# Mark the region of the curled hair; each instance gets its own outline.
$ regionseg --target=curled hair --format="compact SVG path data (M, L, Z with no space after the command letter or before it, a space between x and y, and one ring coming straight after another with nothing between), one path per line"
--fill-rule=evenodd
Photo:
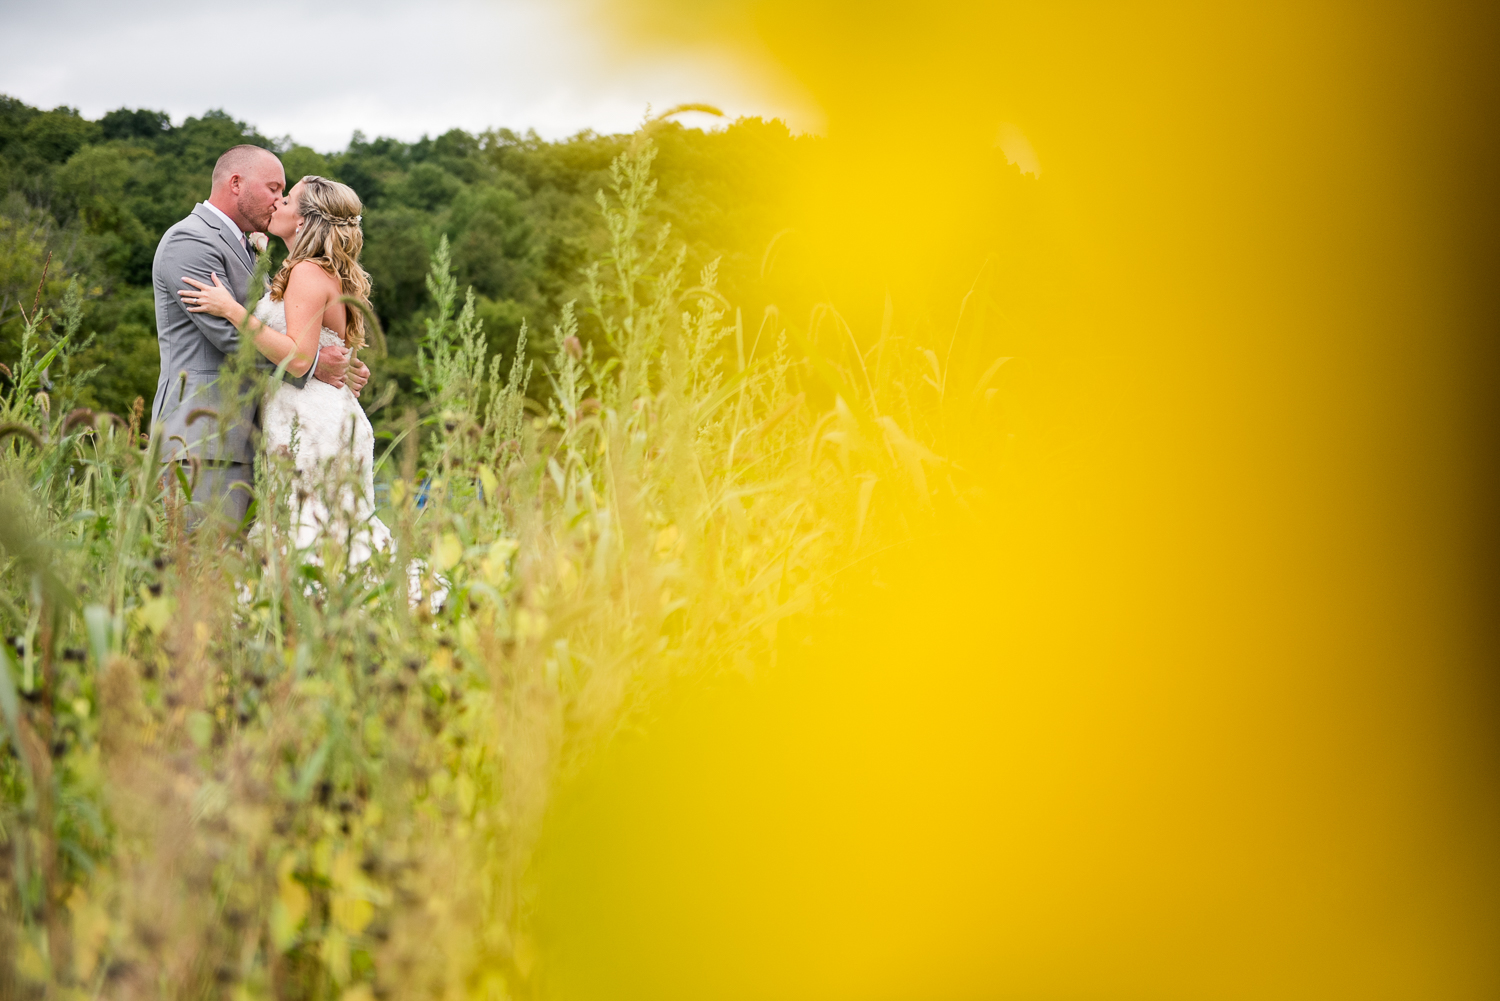
M339 280L343 296L358 304L353 307L346 306L347 323L344 338L347 347L357 349L365 345L365 310L369 309L371 277L358 263L363 244L361 221L362 204L355 192L347 185L314 175L301 178L302 188L297 208L304 221L287 258L271 282L271 299L282 300L293 267L309 259Z

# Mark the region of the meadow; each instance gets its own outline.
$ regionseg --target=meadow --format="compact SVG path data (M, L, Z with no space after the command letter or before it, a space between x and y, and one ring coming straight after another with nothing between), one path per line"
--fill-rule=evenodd
M1492 998L1500 994L1495 639L1496 400L1493 13L1470 4L889 4L867 11L836 0L634 0L589 6L617 46L770 61L827 114L821 137L751 118L706 132L657 118L633 134L546 140L499 129L402 142L356 135L345 150L317 153L213 111L175 125L161 112L121 109L98 120L0 98L0 609L6 649L0 687L0 997L868 999L877 998ZM382 510L398 552L353 569L337 537L306 554L283 549L287 470L268 459L257 487L261 532L183 531L180 501L193 469L161 477L142 414L156 375L145 267L157 235L201 196L216 152L242 140L278 149L292 181L310 171L350 182L366 199L367 254L387 353L369 352Z
M795 346L773 310L751 321L722 294L715 261L686 274L684 246L649 221L656 145L644 130L612 161L597 207L609 240L549 332L521 329L510 353L491 351L472 289L460 289L447 239L438 243L426 282L433 303L415 352L415 391L379 447L382 515L398 539L397 552L351 568L340 537L290 552L281 533L290 512L286 463L269 457L258 471L255 533L215 521L187 532L181 507L194 467L162 467L139 400L121 415L84 406L91 372L78 283L28 302L0 413L5 659L0 686L6 742L0 766L0 997L239 998L532 997L547 993L546 945L533 927L539 885L530 864L556 788L621 733L646 725L665 692L770 670L834 604L839 589L878 566L868 558L973 516L984 486L951 455L995 430L998 358L959 380L935 353L886 328L857 339L831 308Z

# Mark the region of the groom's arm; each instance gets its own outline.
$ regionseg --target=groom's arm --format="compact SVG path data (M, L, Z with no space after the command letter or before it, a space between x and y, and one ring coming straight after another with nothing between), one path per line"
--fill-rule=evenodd
M188 286L182 279L188 277L210 285L215 272L227 282L227 261L210 242L187 230L178 230L170 235L161 255L161 276L179 309L190 319L205 339L224 355L237 353L240 339L238 329L226 319L209 313L188 311L175 291Z
M319 346L312 368L303 379L315 376L318 380L337 387L344 384L346 374L349 370L349 356L346 349L337 345Z

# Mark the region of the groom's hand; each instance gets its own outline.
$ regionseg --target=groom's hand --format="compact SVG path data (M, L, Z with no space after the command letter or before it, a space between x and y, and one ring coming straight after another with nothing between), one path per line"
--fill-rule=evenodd
M354 364L348 368L348 383L355 397L359 397L362 390L369 380L370 376L370 371L363 361L356 359Z
M331 345L321 348L315 374L318 379L333 386L340 387L344 385L349 366L349 354L346 348L338 345Z

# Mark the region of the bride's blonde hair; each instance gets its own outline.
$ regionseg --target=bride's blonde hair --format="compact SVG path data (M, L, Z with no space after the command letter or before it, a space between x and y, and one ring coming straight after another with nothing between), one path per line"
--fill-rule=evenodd
M366 342L364 309L368 309L372 279L357 261L364 245L361 224L362 203L350 186L315 175L306 175L301 180L302 188L297 209L304 221L292 244L289 255L272 280L271 296L275 301L283 298L291 270L301 261L312 260L340 281L342 295L356 301L360 306L346 308L345 344L352 349L363 347Z

